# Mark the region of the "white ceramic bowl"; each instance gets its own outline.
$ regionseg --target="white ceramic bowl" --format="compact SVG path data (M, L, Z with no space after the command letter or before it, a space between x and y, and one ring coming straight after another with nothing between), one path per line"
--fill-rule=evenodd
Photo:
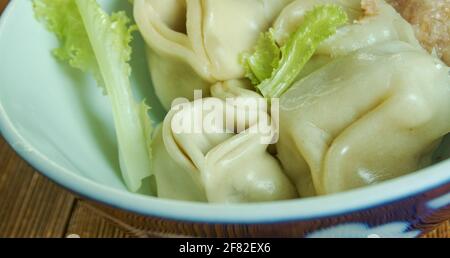
M247 229L241 236L342 236L365 237L371 234L383 236L412 237L425 232L441 221L450 218L450 159L421 171L381 184L330 196L262 204L230 205L212 205L165 200L127 192L120 176L112 119L108 100L95 85L92 79L56 61L50 51L57 46L57 41L43 26L34 19L30 0L13 0L1 17L0 28L0 128L3 135L13 148L27 161L44 175L68 189L91 199L122 209L150 216L213 228L222 225L238 224ZM137 89L137 95L145 96L153 107L154 120L161 120L164 113L153 93L147 69L142 40L136 35L133 58L133 83ZM127 8L127 1L111 1L100 1L109 10ZM450 141L445 147L450 147Z

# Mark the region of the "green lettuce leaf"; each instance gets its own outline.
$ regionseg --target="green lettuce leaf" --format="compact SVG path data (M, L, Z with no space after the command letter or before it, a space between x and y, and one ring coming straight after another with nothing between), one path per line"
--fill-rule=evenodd
M272 29L267 32L261 34L259 39L257 43L255 52L251 55L246 53L242 57L241 62L244 66L246 73L246 77L250 79L253 84L257 85L263 81L270 78L272 75L273 71L277 69L280 62L281 56L281 51L276 42L273 33Z
M129 190L136 192L141 188L142 180L152 175L151 164L151 151L150 147L152 125L147 113L148 106L135 100L132 92L130 80L131 68L129 64L132 50L130 44L135 26L130 26L130 20L124 12L119 12L109 15L103 11L99 4L94 0L33 0L35 14L38 19L44 21L48 29L58 37L61 46L53 51L56 57L67 62L73 67L92 74L103 87L111 102L115 127L118 143L121 169L123 178Z
M327 4L318 6L306 13L304 18L298 29L289 38L286 43L281 49L281 59L277 59L274 48L276 44L272 37L266 35L264 40L260 39L256 47L254 54L250 56L246 55L244 66L247 72L246 76L254 83L259 91L267 98L275 98L279 97L290 88L306 64L314 54L321 43L336 33L337 28L347 23L348 19L347 15L343 8L333 4ZM273 68L268 77L270 67L274 67ZM278 64L273 64L278 60Z

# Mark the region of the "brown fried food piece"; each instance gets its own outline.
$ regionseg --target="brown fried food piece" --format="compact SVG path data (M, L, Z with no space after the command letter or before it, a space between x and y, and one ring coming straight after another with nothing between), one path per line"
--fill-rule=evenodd
M426 49L431 52L435 50L436 54L448 65L450 65L450 0L387 0L405 19L413 25L417 38Z

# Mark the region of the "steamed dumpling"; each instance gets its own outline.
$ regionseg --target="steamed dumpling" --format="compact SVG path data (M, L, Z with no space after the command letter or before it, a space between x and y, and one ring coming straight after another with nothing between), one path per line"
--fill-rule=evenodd
M410 24L403 19L392 7L382 0L297 0L285 7L277 19L274 24L274 35L275 39L280 46L284 45L287 39L298 27L301 23L305 14L319 4L336 4L342 7L346 12L349 18L350 23L338 29L336 33L327 40L320 44L316 52L298 76L298 80L305 77L328 63L337 57L346 55L363 48L392 41L403 41L421 50L421 47L414 35L414 32Z
M309 11L319 4L333 3L339 5L347 12L351 23L338 29L337 33L320 45L315 55L324 55L332 57L342 56L359 49L385 42L396 40L403 41L420 48L420 44L415 37L414 32L410 24L406 21L389 5L383 0L297 0L286 7L282 12L274 24L275 38L280 45L283 45L291 33L293 33L301 22L306 12Z
M294 186L283 172L277 159L267 151L268 145L262 143L263 137L272 137L273 129L267 111L262 109L250 109L245 101L231 104L219 98L207 98L189 103L185 103L183 107L175 107L170 111L161 128L158 129L156 138L153 144L154 160L154 167L159 197L182 200L227 203L252 202L258 202L288 199L298 197ZM232 117L234 124L220 123L214 123L213 127L207 127L208 131L200 133L182 132L175 128L180 118L190 119L195 125L203 125L212 112L210 107L225 106L230 112L218 111L229 117L233 114L242 114ZM239 81L227 83L221 83L214 86L214 93L223 98L230 97L240 91L258 98L258 94L239 88ZM228 88L235 90L228 94ZM260 130L252 132L257 126Z
M244 77L244 71L239 62L239 57L241 53L252 49L260 33L267 30L272 24L284 6L293 1L291 0L193 0L134 0L134 16L141 32L148 46L148 59L153 82L157 94L164 106L169 109L172 101L176 98L182 97L192 99L194 89L202 89L205 96L209 92L209 87L216 82L240 78Z
M390 6L381 0L297 0L284 9L275 23L275 38L279 44L283 45L288 35L293 32L302 21L304 14L318 3L334 3L343 7L353 22L338 29L337 33L320 45L315 55L302 71L295 86L281 98L281 126L280 141L277 145L280 159L286 172L294 182L301 196L312 196L318 194L328 194L375 183L411 172L430 164L431 154L439 141L449 130L448 105L442 96L448 97L448 77L445 77L445 65L430 57L423 49L415 37L412 27ZM412 102L422 114L428 113L430 120L421 121L419 116L411 118L412 128L403 128L398 125L394 126L392 119L401 117L401 109L408 105L408 97L414 98L417 102ZM427 84L441 94L437 96L429 92L424 95L418 89L420 84ZM423 67L424 71L412 72L413 68L408 71L409 66ZM415 84L410 85L407 76L413 73ZM407 129L421 137L417 137L406 134ZM437 79L429 75L434 72L439 75ZM424 128L437 128L424 132ZM403 78L395 81L390 81L391 78Z
M277 145L278 155L285 171L294 182L301 196L309 196L317 194L329 194L376 183L406 174L431 164L431 155L441 140L450 130L450 87L449 68L439 60L431 56L422 50L401 41L393 41L356 51L346 56L337 58L298 82L280 99L280 140Z

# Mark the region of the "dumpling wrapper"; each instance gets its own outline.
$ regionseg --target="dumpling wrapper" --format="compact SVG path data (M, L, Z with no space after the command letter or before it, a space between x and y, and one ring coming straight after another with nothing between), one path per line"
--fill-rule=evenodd
M334 193L377 183L415 171L431 164L431 155L441 140L450 130L450 89L449 68L439 60L422 50L400 41L395 41L356 51L348 56L340 57L298 82L280 98L280 140L277 145L278 155L285 171L295 183L301 197Z
M298 77L298 80L305 77L316 70L322 67L337 57L349 54L357 50L382 43L393 41L402 41L421 49L420 43L415 37L412 26L399 15L392 7L382 0L296 0L284 8L274 24L274 35L275 39L279 45L283 46L288 38L298 27L301 23L305 14L319 4L336 4L342 7L346 12L349 18L350 23L337 29L337 33L321 44L312 58L306 65Z
M253 48L261 32L266 31L271 25L283 8L294 0L248 0L244 1L238 0L134 0L134 16L140 30L148 46L148 59L153 82L156 92L165 108L169 110L173 100L182 97L192 100L194 89L203 90L204 95L209 94L209 87L216 82L244 78L244 70L239 61L241 54Z
M284 9L274 24L275 38L279 45L284 45L287 39L298 27L301 23L306 12L311 10L319 4L336 4L342 7L347 13L349 17L350 23L338 29L337 33L321 44L316 51L316 55L324 55L332 57L342 56L362 48L378 44L395 40L403 41L420 48L420 44L416 38L412 26L406 21L389 5L383 0L296 0Z
M280 164L275 157L271 156L267 150L268 144L261 144L262 137L272 134L272 127L266 110L258 109L249 110L245 102L236 102L241 104L232 105L219 98L208 98L188 103L183 109L177 110L176 108L170 111L162 126L158 131L153 145L154 157L154 167L159 197L181 200L222 203L235 203L258 202L292 199L298 196L294 186L282 170ZM203 123L212 107L216 105L222 105L226 104L226 108L235 111L234 124L218 123L219 128L209 128L212 132L194 133L176 132L173 124L177 117L191 117L196 124ZM218 96L223 98L233 96L238 91L249 94L254 98L256 93L243 89L238 89L241 84L237 81L228 83L219 83L213 87ZM226 93L229 87L234 88L235 93ZM259 127L262 131L251 131L255 127ZM225 116L230 116L231 112L226 112Z

